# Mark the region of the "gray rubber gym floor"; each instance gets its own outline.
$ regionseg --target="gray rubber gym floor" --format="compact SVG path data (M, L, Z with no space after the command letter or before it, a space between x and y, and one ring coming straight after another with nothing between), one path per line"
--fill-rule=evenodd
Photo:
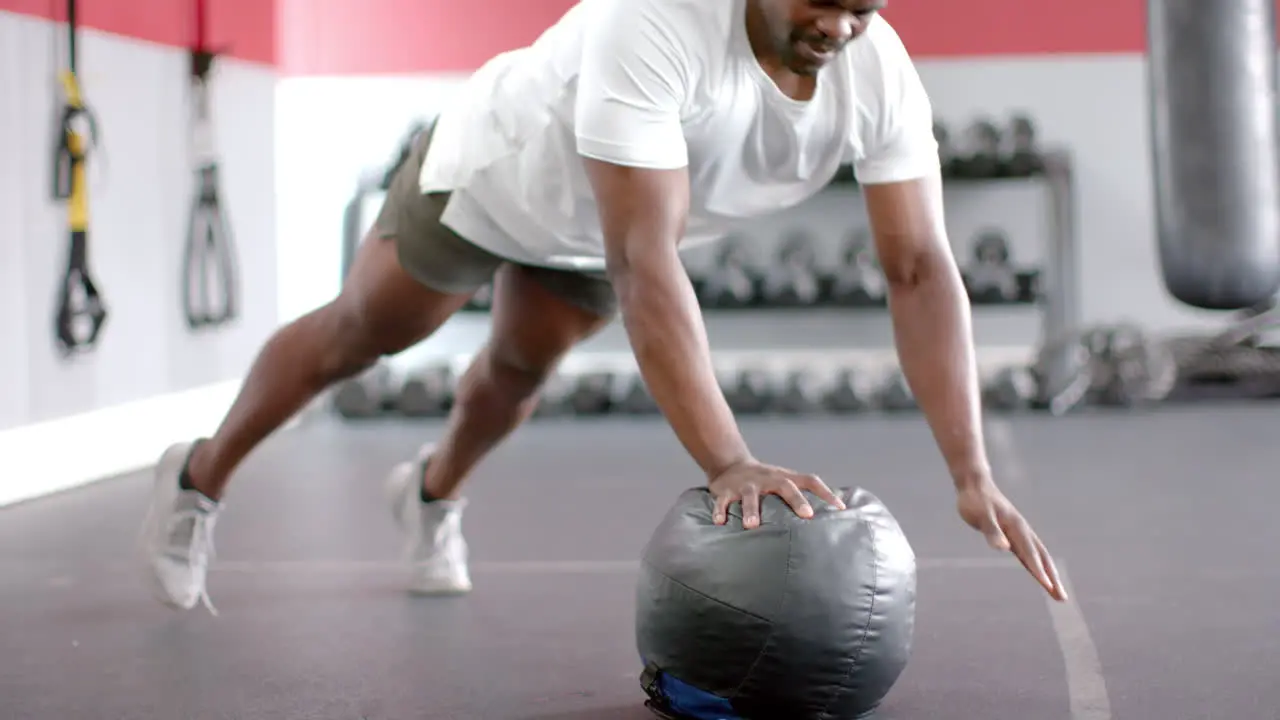
M640 720L645 718L632 636L632 566L651 528L680 490L699 480L669 431L657 421L610 420L536 424L519 431L474 477L465 527L473 549L476 590L468 598L420 599L402 593L396 538L380 493L384 471L436 431L432 424L388 423L348 426L325 420L279 435L251 459L234 485L218 533L220 562L211 575L211 595L221 615L171 612L152 601L134 569L133 538L144 509L148 479L135 475L0 511L0 719L141 719L526 720ZM745 428L761 458L818 472L833 484L860 484L876 491L901 520L921 560L918 635L912 662L881 713L892 720L1172 720L1211 719L1271 720L1280 708L1280 584L1276 420L1273 406L1047 419L1013 418L993 423L989 440L1006 489L1032 519L1069 574L1074 603L1052 608L1024 571L995 556L954 514L951 491L924 424L918 417L749 421Z

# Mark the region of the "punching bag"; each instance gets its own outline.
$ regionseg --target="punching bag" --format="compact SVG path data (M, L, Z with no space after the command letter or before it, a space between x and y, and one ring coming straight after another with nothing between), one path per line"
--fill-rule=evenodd
M1167 289L1180 302L1203 309L1237 309L1252 306L1271 298L1280 288L1280 154L1277 147L1275 0L1148 0L1149 98L1157 232L1162 275Z

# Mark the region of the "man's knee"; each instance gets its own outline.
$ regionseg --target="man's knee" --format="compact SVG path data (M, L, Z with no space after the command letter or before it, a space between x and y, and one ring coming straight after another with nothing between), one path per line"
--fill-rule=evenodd
M526 397L534 395L555 369L560 359L560 355L550 356L544 353L532 353L517 347L498 342L492 343L481 356L481 361L485 363L486 374L491 381L505 392L518 397Z

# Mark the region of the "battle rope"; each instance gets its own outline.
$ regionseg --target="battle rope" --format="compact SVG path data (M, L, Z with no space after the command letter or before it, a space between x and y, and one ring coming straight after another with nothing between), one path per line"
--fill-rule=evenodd
M55 336L59 347L65 355L92 349L96 345L108 316L108 311L90 271L88 259L89 225L89 200L86 167L89 148L97 146L97 120L84 102L77 76L77 0L67 0L67 65L59 75L63 104L56 131L58 137L53 162L53 198L66 202L69 241L66 267L60 288L55 323Z
M196 192L190 214L182 280L183 309L187 325L192 329L221 326L239 317L238 271L230 225L224 213L218 188L219 174L219 159L214 136L209 81L216 53L208 48L205 28L206 0L195 0L195 41L190 53L190 84L192 107L189 132L195 177Z
M1074 372L1062 388L1050 388L1036 403L1055 415L1061 415L1085 404L1108 406L1135 406L1161 402L1173 391L1178 379L1178 363L1168 344L1151 337L1140 328L1130 323L1086 328L1046 342L1040 349L1032 370L1041 388L1046 388L1051 363L1068 354Z

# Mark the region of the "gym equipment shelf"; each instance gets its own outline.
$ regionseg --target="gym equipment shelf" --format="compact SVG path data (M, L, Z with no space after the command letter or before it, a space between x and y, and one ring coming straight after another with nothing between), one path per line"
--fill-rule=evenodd
M1045 188L1048 209L1046 251L1040 268L1024 274L1023 285L1034 285L1036 301L986 303L975 297L974 308L985 313L1004 308L1014 310L1020 308L1039 310L1039 336L1034 347L1061 347L1040 358L1046 392L1056 392L1069 386L1079 373L1080 358L1069 344L1060 342L1061 338L1068 337L1080 326L1079 275L1075 176L1069 153L1058 148L1042 151L1043 172L1015 177L944 177L944 183L954 186L977 187L986 185L1035 184ZM819 321L831 329L820 331L841 334L847 330L849 314L862 315L883 311L884 304L874 303L869 307L852 307L837 304L801 305L793 309L750 307L730 310L708 309L703 313L710 329L733 316L745 321L757 317L792 324L786 317L805 318L806 328ZM368 226L384 191L386 168L382 167L365 172L359 180L344 213L342 275L346 275L355 249ZM831 189L846 192L858 185L846 174L831 184ZM480 316L487 313L482 293L468 314ZM771 333L761 332L756 337L767 338Z

